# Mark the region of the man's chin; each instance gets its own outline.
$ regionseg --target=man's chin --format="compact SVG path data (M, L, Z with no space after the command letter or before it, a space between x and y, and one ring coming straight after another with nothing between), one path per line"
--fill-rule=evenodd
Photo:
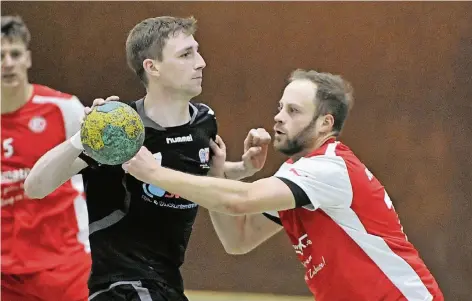
M191 97L195 97L200 95L202 92L202 88L203 87L199 86L188 90L189 95L191 95Z
M284 147L285 149L284 145L285 146L280 140L276 139L275 139L273 143L273 146L276 151L284 153Z
M275 140L273 145L275 150L287 156L291 156L300 152L301 150L301 148L295 147L291 147L286 143L280 142L282 141L277 141Z

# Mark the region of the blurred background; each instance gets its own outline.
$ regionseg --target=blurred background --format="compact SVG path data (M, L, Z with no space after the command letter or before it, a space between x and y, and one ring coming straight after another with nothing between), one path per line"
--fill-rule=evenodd
M356 102L342 137L387 188L407 234L438 281L447 300L472 300L472 161L471 156L472 139L472 2L142 2L1 2L2 15L17 14L23 17L31 32L33 64L29 80L78 96L88 106L94 98L117 95L127 102L144 96L144 88L126 65L124 45L128 31L142 19L163 15L194 16L198 19L199 29L196 36L207 65L204 71L203 92L198 98L212 107L217 115L220 133L225 140L230 160L239 160L247 131L253 127L272 128L278 101L288 75L295 67L341 74L354 85ZM303 280L303 267L297 260L288 239L282 232L248 255L230 256L225 253L216 236L206 210L202 209L196 223L183 269L184 277L190 300L229 300L226 293L209 297L206 292L258 293L263 295L234 294L234 300L278 300L274 295L311 296ZM271 150L265 169L250 180L273 174L285 158ZM309 300L313 298L294 298L292 300Z

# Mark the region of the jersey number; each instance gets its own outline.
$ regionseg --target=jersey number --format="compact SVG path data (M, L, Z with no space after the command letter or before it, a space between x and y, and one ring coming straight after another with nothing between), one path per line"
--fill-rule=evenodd
M11 157L13 155L14 151L12 143L13 143L13 138L8 138L4 140L3 139L2 145L4 153L4 157L7 158Z
M388 194L384 188L385 195L384 193L384 202L385 202L388 209L392 209L393 205L393 204ZM367 168L365 168L365 172L367 176L370 181L372 180L374 176L373 175Z
M384 188L384 201L386 205L389 210L393 208L394 210L393 204L386 190ZM373 174L366 168L365 167L365 172L367 176L370 181L373 179ZM397 220L400 226L401 233L402 232L404 235L406 240L408 241L408 237L406 235L403 231L403 227L400 222L398 217L397 215Z

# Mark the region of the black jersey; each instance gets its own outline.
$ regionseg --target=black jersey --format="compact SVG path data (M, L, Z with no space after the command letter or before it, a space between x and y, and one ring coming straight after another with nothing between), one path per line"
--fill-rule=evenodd
M179 269L184 260L184 256L197 212L198 208L196 204L168 192L160 188L140 181L122 170L121 166L98 165L85 155L80 156L90 165L82 171L87 199L90 224L90 237L93 264L90 285L124 280L155 279L162 281L178 289L184 289ZM145 126L145 137L144 144L154 156L163 166L195 175L206 175L209 169L210 153L209 141L217 135L217 125L213 111L206 105L196 103L189 106L191 121L185 125L167 128L163 128L144 115L144 99L130 104L140 115Z

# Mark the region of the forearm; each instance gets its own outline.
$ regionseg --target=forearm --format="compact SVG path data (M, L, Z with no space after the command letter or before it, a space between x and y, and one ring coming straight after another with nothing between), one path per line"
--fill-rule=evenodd
M230 179L237 180L245 178L252 176L252 175L256 172L245 167L243 162L242 161L236 162L232 162L226 161L224 165L224 172L225 178Z
M245 247L245 240L247 215L236 216L214 211L209 211L210 216L214 229L226 252L234 255L247 253L250 249ZM225 167L224 174L213 173L209 173L210 176L226 178L237 180L244 177L245 171L242 162L230 162L226 161L224 167Z
M214 211L210 211L209 213L216 233L224 248L227 253L232 254L243 254L249 251L244 245L246 229L246 221L247 217L246 215L238 216L234 216Z
M211 219L216 232L221 242L227 253L235 255L248 253L255 248L282 229L282 226L279 225L268 219L261 214L252 214L241 216L232 216L216 212L210 212Z
M68 140L50 150L39 159L33 167L25 181L25 186L24 186L26 195L31 198L42 198L52 192L79 171L87 165L81 160L82 164L79 162L75 162L82 151L73 146L71 142Z
M248 197L249 188L251 184L237 181L185 174L169 169L159 167L150 177L150 183L163 189L170 192L175 193L186 199L190 200L210 210L235 215L241 214L238 209L238 204L242 204Z

